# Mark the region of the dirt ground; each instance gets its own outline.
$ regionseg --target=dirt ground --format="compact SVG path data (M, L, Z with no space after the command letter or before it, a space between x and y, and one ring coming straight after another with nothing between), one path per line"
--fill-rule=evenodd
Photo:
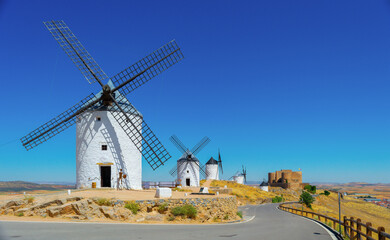
M26 196L33 196L36 203L57 199L69 197L76 197L91 198L95 197L108 199L113 198L119 199L124 201L139 200L156 200L155 195L156 190L126 190L104 189L89 189L87 190L71 190L71 194L68 195L67 191L59 191L54 193L40 194L26 194ZM191 195L191 191L194 192L199 192L199 188L182 188L187 192L181 191L177 191L173 190L171 199L201 198L210 198L217 197L214 195ZM0 202L6 202L12 200L16 200L23 199L25 196L22 194L4 194L0 196ZM218 197L228 196L229 195L221 194Z

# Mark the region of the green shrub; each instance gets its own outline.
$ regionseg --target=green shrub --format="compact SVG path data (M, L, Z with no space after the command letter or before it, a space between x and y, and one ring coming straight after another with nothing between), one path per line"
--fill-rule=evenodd
M239 211L236 213L242 220L243 216L242 211Z
M316 192L316 186L312 185L306 185L304 188L305 190L313 194L317 193Z
M171 209L171 213L175 216L184 216L185 214L183 207L179 206L178 206L176 207L175 207Z
M25 198L28 202L29 203L33 203L35 198L36 197L30 196L25 196Z
M165 213L168 209L168 203L164 202L164 203L158 206L158 212L161 213Z
M330 194L330 192L326 190L325 189L324 194L325 196L329 196Z
M305 191L303 191L303 192L300 196L299 203L306 205L308 208L312 208L311 205L314 201L314 199L311 195L311 194Z
M190 204L186 205L183 206L185 210L187 217L191 218L195 218L197 214L197 209L192 205L188 205Z
M24 213L22 212L18 213L17 212L16 216L20 217L24 216Z
M227 213L224 217L224 220L228 220L229 219L229 215Z
M111 204L110 200L109 200L105 198L98 198L96 202L99 206L111 206Z
M171 216L170 216L166 219L169 221L174 221L175 219L175 217Z
M272 198L272 203L277 203L282 202L285 200L283 198L279 196L274 196L276 197Z
M197 214L197 209L193 206L189 204L182 206L178 206L171 209L171 213L175 216L187 216L189 218L195 218Z
M137 214L140 209L140 205L137 203L133 201L130 201L126 202L126 203L124 207L129 210L134 214Z

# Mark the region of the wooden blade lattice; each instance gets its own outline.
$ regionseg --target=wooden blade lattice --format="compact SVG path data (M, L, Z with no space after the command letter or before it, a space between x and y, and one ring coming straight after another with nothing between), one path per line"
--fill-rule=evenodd
M48 21L44 23L54 38L59 44L70 58L76 66L81 72L89 83L95 83L97 78L102 81L108 78L104 72L83 46L65 23L61 20L62 21Z
M130 103L127 100L124 96L119 96L116 101L121 106L115 105L111 107L110 112L125 132L129 137L136 147L142 154L144 158L148 163L153 170L157 169L159 167L165 163L171 156L143 119L141 115L137 112L134 106Z
M26 149L29 150L46 141L63 131L71 126L76 123L77 115L87 110L95 104L98 100L94 99L95 95L91 94L85 98L75 105L55 118L44 124L38 128L27 135L21 138L21 142Z
M113 91L119 90L121 94L125 96L154 77L161 73L178 62L184 58L184 57L175 41L174 40L170 42L144 58L128 68L119 73L113 77L111 79L116 87Z

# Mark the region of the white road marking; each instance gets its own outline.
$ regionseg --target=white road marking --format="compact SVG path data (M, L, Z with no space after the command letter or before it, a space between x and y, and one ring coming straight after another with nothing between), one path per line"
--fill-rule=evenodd
M333 232L329 231L326 227L319 223L317 221L307 217L302 216L289 212L288 212L281 210L277 207L275 208L278 209L280 211L292 214L298 216L302 217L302 218L313 222L317 224L322 227L322 228L326 230L326 231L330 236L332 239L333 240L338 240L338 239Z

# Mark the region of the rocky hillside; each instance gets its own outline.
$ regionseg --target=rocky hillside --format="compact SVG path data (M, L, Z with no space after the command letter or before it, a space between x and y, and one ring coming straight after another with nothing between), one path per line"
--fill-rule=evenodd
M27 196L23 199L13 200L0 204L0 219L10 219L10 217L17 217L26 220L30 217L63 220L79 220L137 222L143 222L147 223L156 222L189 223L203 223L226 222L237 221L241 219L237 211L237 201L235 197L229 196L225 197L205 198L170 199L124 201L119 199L72 197L58 198L50 200L42 196L36 199L32 196Z

